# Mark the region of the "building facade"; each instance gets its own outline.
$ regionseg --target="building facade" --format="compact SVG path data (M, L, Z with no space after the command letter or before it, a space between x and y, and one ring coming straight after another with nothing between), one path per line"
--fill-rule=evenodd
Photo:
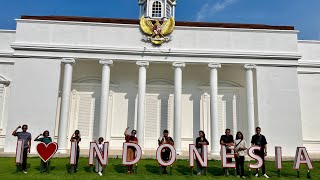
M189 144L194 143L199 130L204 130L210 143L209 151L213 154L218 154L220 149L219 140L225 129L229 127L234 135L238 130L243 132L246 140L250 141L256 126L260 126L268 141L268 151L271 156L275 146L282 146L284 155L293 157L297 146L305 146L310 153L320 153L320 138L317 133L317 128L320 124L319 116L320 102L320 41L299 41L297 37L298 31L289 26L275 26L243 24L176 22L174 30L161 45L156 45L146 38L139 24L139 20L48 16L24 16L17 20L17 30L0 30L0 147L6 152L15 152L16 138L10 134L19 125L28 124L30 132L35 136L47 129L59 144L59 151L64 154L69 147L69 139L76 129L80 130L82 138L81 147L85 149L89 148L89 142L102 136L110 143L110 150L120 150L124 141L123 132L126 127L137 129L140 147L146 151L155 151L157 147L157 140L164 129L168 129L175 142L175 147L180 155L188 150ZM164 21L174 16L175 2L170 0L162 1L148 0L139 2L140 8L140 18L144 17ZM31 149L35 153L35 145Z

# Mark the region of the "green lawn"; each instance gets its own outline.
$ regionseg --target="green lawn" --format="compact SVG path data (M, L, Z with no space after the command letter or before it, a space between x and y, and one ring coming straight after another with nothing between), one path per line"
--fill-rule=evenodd
M104 172L104 176L100 177L95 173L90 171L87 158L80 158L79 163L79 171L75 174L68 174L68 158L55 158L51 160L51 169L50 173L40 174L40 158L28 158L29 169L28 170L28 174L24 174L21 172L16 172L16 167L14 162L14 158L0 158L0 176L2 180L5 176L5 179L62 179L66 180L69 179L111 179L142 179L146 180L151 179L153 180L158 179L226 179L239 179L232 175L228 177L224 177L220 165L220 161L209 161L207 176L191 176L187 160L177 160L174 165L172 175L160 175L158 165L156 160L141 160L138 169L138 173L129 175L125 173L125 169L121 164L121 159L109 159L109 164ZM277 173L275 169L275 162L266 162L267 170L267 174L273 179L296 179L296 171L292 170L293 162L283 162L284 167L281 174L282 174L281 178L277 178ZM320 179L320 169L319 162L313 162L314 168L311 172L312 179ZM300 179L306 179L306 168L303 166ZM257 178L251 176L251 179L266 179L261 177ZM246 169L246 177L249 174L248 169Z

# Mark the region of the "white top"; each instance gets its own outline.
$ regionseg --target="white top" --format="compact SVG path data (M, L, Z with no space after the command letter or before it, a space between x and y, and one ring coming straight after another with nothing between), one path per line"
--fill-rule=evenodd
M100 151L103 151L104 144L102 143L97 145L99 146L98 147Z
M245 150L243 150L244 149L245 149L247 145L245 140L237 139L239 140L235 140L235 148L237 153L238 151L238 155L241 156L245 156ZM241 147L242 150L239 150Z

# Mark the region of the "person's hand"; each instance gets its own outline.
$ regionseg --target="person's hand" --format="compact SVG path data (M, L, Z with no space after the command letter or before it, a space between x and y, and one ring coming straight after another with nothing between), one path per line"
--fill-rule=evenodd
M267 152L266 153L265 151L264 156L267 156Z
M128 127L125 129L128 130L130 128Z
M30 155L30 148L28 148L28 152Z
M20 124L17 128L17 129L21 128Z

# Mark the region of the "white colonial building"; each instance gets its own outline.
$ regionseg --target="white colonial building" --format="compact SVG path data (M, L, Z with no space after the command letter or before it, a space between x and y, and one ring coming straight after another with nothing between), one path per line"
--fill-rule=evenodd
M102 136L109 141L111 150L120 150L124 141L123 132L126 127L137 129L140 146L146 151L157 149L157 140L164 129L168 129L175 142L175 147L179 153L188 150L188 145L194 142L199 130L204 130L211 144L209 150L214 154L219 154L219 139L225 128L230 128L233 134L242 130L248 142L254 132L256 126L260 126L268 141L269 155L273 154L274 146L283 146L283 155L294 156L297 146L305 146L310 153L320 153L320 138L318 130L320 124L320 41L301 41L297 39L298 31L289 26L188 22L175 22L175 28L170 35L163 35L155 27L149 36L143 31L138 20L77 17L38 16L24 16L17 20L17 30L0 30L0 148L4 148L4 152L15 152L16 138L10 134L19 125L28 124L33 137L48 129L58 143L60 152L66 152L69 146L68 140L76 129L80 130L82 136L81 149L87 149L90 141ZM168 21L174 17L176 4L175 0L140 0L140 18L150 22ZM162 45L154 45L154 40L162 41ZM31 148L35 153L35 145Z

